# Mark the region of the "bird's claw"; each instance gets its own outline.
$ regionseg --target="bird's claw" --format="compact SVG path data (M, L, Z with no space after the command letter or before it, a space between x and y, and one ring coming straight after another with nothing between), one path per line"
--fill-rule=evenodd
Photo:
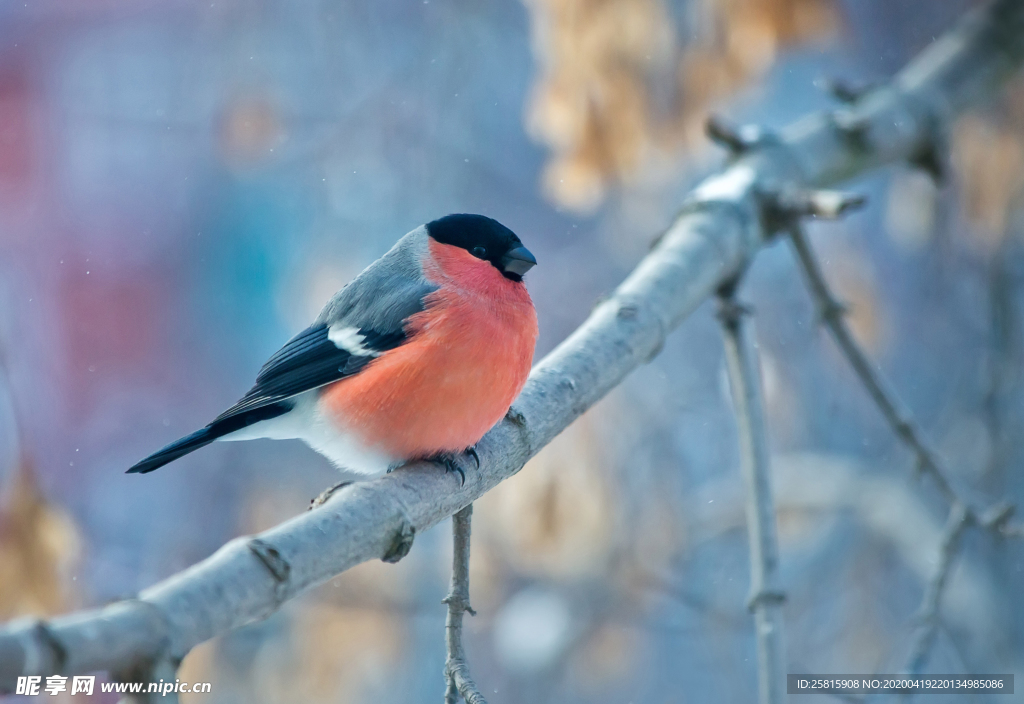
M446 473L458 473L461 481L461 486L465 486L466 477L465 473L457 461L457 454L442 453L428 459L435 463L441 465L445 468ZM464 450L463 454L472 457L476 464L477 469L481 467L481 462L475 446L470 446Z
M431 461L444 467L446 473L453 473L457 472L460 476L461 483L460 486L464 486L466 477L464 472L456 461L454 456L449 454L443 454L431 458Z
M464 486L466 478L464 472L453 457L449 457L444 460L444 464L446 468L446 472L457 472L460 476L460 486Z

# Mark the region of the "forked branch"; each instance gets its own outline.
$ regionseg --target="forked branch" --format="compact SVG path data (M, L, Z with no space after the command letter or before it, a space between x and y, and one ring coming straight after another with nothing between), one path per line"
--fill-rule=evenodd
M859 379L898 437L915 455L919 469L931 477L950 506L946 526L942 535L936 567L925 589L916 619L918 626L906 667L907 673L918 674L925 665L939 627L941 598L960 548L962 535L969 526L976 525L1001 537L1020 535L1020 527L1008 524L1013 512L1013 505L1002 503L983 511L972 506L953 485L949 474L915 422L913 417L855 339L845 319L845 308L832 293L810 244L798 220L794 216L788 224L788 232L820 319L827 328Z

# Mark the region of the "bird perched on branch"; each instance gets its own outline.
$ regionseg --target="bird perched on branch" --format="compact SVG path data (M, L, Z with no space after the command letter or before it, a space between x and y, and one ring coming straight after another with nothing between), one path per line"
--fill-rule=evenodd
M505 415L528 377L538 331L536 310L521 278L537 261L510 229L482 215L453 214L420 226L400 239L392 249L355 278L329 301L313 324L293 338L264 364L251 390L207 426L171 444L129 468L128 473L147 473L216 440L301 439L343 469L365 474L380 474L413 459L433 459L459 471L453 458L468 451Z

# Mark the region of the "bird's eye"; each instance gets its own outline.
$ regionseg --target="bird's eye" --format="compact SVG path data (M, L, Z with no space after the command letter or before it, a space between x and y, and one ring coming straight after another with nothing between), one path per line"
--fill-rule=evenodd
M472 254L478 258L484 259L486 253L486 249L481 246L475 246L471 251Z

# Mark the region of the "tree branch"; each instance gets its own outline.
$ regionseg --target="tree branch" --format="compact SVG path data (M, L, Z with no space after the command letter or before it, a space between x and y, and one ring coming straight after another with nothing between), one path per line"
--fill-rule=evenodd
M786 664L782 611L785 596L777 584L778 552L774 506L771 487L770 464L759 355L750 327L745 319L748 313L735 299L733 287L729 285L720 299L719 317L722 325L729 379L737 422L742 461L741 465L746 492L746 513L751 565L751 592L747 607L754 613L758 660L759 701L763 704L782 704L786 699Z
M452 573L449 592L443 601L448 606L446 624L446 662L444 671L446 684L445 704L457 704L459 695L469 704L486 704L486 700L478 690L470 675L462 643L462 628L464 614L476 615L469 601L469 570L471 523L473 508L471 504L454 514L452 521L454 551Z
M285 600L363 561L401 558L415 536L464 507L520 469L526 461L637 367L657 354L668 332L745 267L774 229L760 195L770 189L824 187L886 163L914 159L933 147L951 115L989 94L1021 61L1024 50L1024 1L998 0L971 14L931 46L889 83L865 93L857 102L833 112L811 116L774 135L763 136L737 153L728 168L704 181L689 197L682 212L651 252L609 299L597 306L587 321L538 365L510 414L477 445L481 466L468 468L465 484L427 463L417 463L375 480L343 487L320 507L257 536L234 539L208 559L144 591L135 599L46 621L22 620L0 629L0 691L13 688L18 675L127 670L141 661L180 660L194 645L273 613Z
M882 375L877 371L853 336L845 320L846 309L832 294L819 264L801 226L795 220L789 229L789 235L822 323L826 326L859 379L892 428L893 432L915 453L920 470L929 474L947 501L952 504L961 501L933 450L929 446L915 423L911 414Z
M961 539L965 530L972 522L970 515L962 504L954 503L949 512L939 545L939 554L934 571L926 587L920 608L914 619L918 621L919 627L904 670L909 674L920 674L925 666L939 626L941 598L959 550Z
M897 436L916 455L919 470L930 475L950 506L951 517L954 512L964 512L964 525L977 525L1003 537L1011 537L1020 533L1020 526L1008 523L1014 512L1014 506L1004 503L996 504L985 510L974 507L955 487L949 477L949 471L942 464L905 406L885 379L869 360L866 353L856 341L845 320L845 308L834 296L829 287L813 250L800 224L794 219L789 226L789 235L821 320L829 330L843 354Z
M997 504L984 511L974 508L953 485L948 473L914 421L912 416L885 379L870 362L866 353L855 340L845 320L845 308L833 295L799 221L794 216L789 223L789 235L819 315L859 379L898 437L916 456L919 470L930 475L950 506L946 527L940 542L940 554L935 570L926 587L916 619L919 625L909 657L906 672L917 675L926 664L939 624L941 598L951 569L960 548L962 534L969 526L976 525L1000 537L1012 537L1019 534L1019 526L1008 524L1015 507L1006 503Z

